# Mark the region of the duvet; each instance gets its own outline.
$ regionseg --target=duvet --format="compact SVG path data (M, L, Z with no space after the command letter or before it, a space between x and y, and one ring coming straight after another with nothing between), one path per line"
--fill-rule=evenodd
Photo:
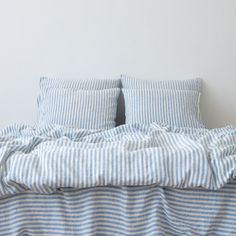
M42 128L34 128L22 125L12 125L0 131L0 235L236 235L236 170L235 166L236 156L236 129L229 127L211 130L203 129L177 128L153 123L149 125L124 125L106 131L98 130L84 130L58 126L49 126Z

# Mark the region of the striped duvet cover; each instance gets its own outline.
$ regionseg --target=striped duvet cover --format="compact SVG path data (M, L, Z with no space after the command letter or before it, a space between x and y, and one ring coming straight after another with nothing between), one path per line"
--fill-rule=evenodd
M236 235L236 184L235 180L236 140L236 129L229 127L214 130L166 127L154 123L149 125L124 125L107 131L91 130L82 130L56 126L35 129L22 125L15 125L9 126L0 132L0 235Z

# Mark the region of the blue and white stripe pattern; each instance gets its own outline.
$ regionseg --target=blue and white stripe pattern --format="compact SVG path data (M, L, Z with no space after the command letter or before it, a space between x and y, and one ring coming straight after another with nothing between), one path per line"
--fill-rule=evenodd
M123 75L121 75L121 77L122 87L126 89L151 89L157 90L161 89L168 90L188 90L201 92L202 90L202 81L200 78L185 80L160 80L154 81L137 79L129 76Z
M119 80L85 80L79 81L71 80L61 80L42 78L40 82L40 94L38 98L39 118L39 126L42 126L50 124L54 124L78 127L82 129L107 129L115 127L115 122L117 107L117 101L120 93L119 84Z
M109 185L116 186L125 186L154 185L182 188L201 187L208 189L219 189L235 176L236 130L230 127L210 131L205 129L182 129L163 127L154 123L150 125L125 125L105 131L79 130L60 126L56 127L46 127L42 129L32 129L22 126L11 126L2 131L0 140L1 146L0 196L20 192L26 189L41 193L51 193L57 189L66 187L81 188Z
M232 235L236 229L235 199L236 193L235 179L236 175L235 167L236 155L236 129L232 127L210 130L205 129L179 128L164 126L153 123L149 125L124 125L106 131L92 130L83 130L60 126L50 126L39 129L32 128L22 125L10 125L0 132L0 235L91 235L95 234L120 235L210 235Z
M54 89L63 89L82 90L100 90L118 88L120 87L120 79L99 79L91 78L85 79L71 80L73 79L67 80L69 79L53 78L41 77L40 80L40 88L41 90Z
M122 89L124 95L125 103L125 107L126 123L129 124L141 123L146 124L154 122L159 122L164 123L175 126L182 127L190 127L197 128L204 127L202 122L200 113L199 108L199 102L200 96L199 92L187 90L186 91L182 90L156 90Z
M78 190L68 189L48 195L43 194L27 193L18 194L0 199L0 236L22 235L41 236L55 235L53 236L65 235L69 236L82 235L123 235L134 236L173 235L177 236L190 235L217 235L224 236L235 235L236 229L236 182L232 182L221 189L216 191L212 191L200 189L182 189L164 188L156 186L130 187L114 188L116 187L97 187Z
M50 89L45 93L41 92L41 97L39 105L39 125L41 126L51 124L63 125L67 126L78 127L82 129L109 129L115 127L115 122L117 107L117 103L118 97L120 93L120 88L115 89L97 90L78 90Z
M153 122L163 123L180 127L187 127L200 128L204 127L201 117L199 104L202 86L202 79L183 80L151 81L141 80L122 75L121 78L125 103L125 108L126 124L131 124L140 123L147 124Z

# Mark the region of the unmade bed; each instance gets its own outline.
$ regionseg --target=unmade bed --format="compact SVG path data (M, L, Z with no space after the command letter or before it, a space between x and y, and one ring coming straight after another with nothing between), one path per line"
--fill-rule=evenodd
M0 235L234 235L236 231L236 192L235 171L236 139L236 130L232 127L210 130L202 128L173 128L153 123L149 125L124 125L106 131L83 130L58 126L50 126L42 128L34 128L22 125L11 125L1 131L0 136L0 197Z

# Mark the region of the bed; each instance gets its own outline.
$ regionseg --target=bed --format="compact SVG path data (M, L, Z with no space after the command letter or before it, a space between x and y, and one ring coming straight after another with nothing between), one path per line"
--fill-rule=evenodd
M92 131L53 126L36 129L28 126L12 125L1 131L0 214L0 235L234 235L236 231L236 215L235 211L236 193L235 171L236 131L232 126L214 130L200 129L184 129L167 127L153 123L149 125L125 125L104 131Z
M86 80L78 82L41 78L41 92L38 98L39 110L39 123L34 126L16 124L10 125L0 131L0 235L141 235L236 235L236 129L231 126L210 130L205 128L199 114L199 96L202 83L198 80L148 83L128 78L122 79L126 111L126 124L115 127L115 121L120 80Z

